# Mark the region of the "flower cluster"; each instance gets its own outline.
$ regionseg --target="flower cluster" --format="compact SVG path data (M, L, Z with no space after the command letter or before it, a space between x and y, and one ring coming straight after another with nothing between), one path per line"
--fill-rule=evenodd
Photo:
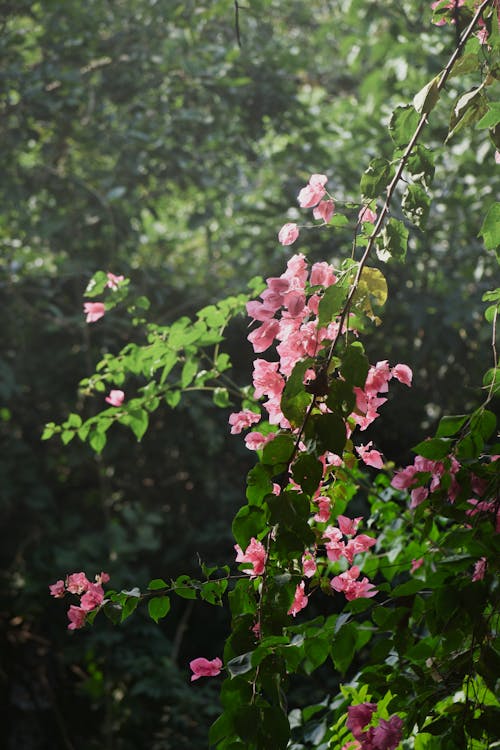
M267 557L265 549L261 542L260 542L253 537L252 538L244 553L240 546L236 544L234 547L237 553L236 562L241 563L250 563L253 567L249 569L244 569L244 572L253 577L263 574Z
M68 630L75 630L84 627L85 623L86 615L102 605L104 600L104 591L101 584L108 582L110 578L107 573L103 572L95 576L95 582L89 581L84 572L69 574L64 581L60 580L49 586L49 590L52 596L56 598L63 598L67 592L81 597L80 602L80 606L70 605L68 612L68 618L70 622L68 626Z
M103 302L87 302L83 305L86 316L86 322L91 323L96 322L105 315L106 308ZM113 291L118 289L120 285L126 278L122 275L116 275L108 271L107 276L106 286Z
M342 750L347 750L347 746L361 750L396 750L402 738L403 721L398 715L391 716L389 720L380 719L377 726L371 726L365 731L365 727L372 721L372 717L378 708L376 703L365 702L360 704L348 707L348 717L346 725L356 739L357 745L351 742L344 746Z

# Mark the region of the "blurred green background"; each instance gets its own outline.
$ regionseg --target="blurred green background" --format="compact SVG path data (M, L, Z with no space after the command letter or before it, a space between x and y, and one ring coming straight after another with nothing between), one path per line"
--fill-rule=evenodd
M65 605L50 598L47 585L73 571L109 572L113 588L144 586L150 578L198 573L198 561L232 563L231 520L244 494L244 475L253 462L240 437L230 437L226 414L198 395L183 401L174 412L160 408L140 445L127 431L116 429L100 458L84 444L39 441L45 422L62 420L75 406L88 416L103 404L82 402L77 387L104 352L116 352L135 332L117 308L95 326L84 323L83 291L97 269L130 276L135 291L151 298L151 319L164 324L231 293L244 290L250 277L281 274L290 252L277 244L277 229L300 216L295 197L312 172L325 172L336 200L359 201L359 178L371 158L393 153L386 127L393 107L406 103L443 66L454 46L454 29L433 27L428 1L370 0L244 0L236 17L233 0L18 0L0 3L0 145L0 292L2 303L0 366L0 506L2 514L0 618L2 734L7 750L158 750L207 748L206 729L218 713L216 680L189 685L189 659L220 654L229 619L223 611L201 603L177 600L170 616L157 627L140 611L118 629L100 617L95 627L68 634ZM390 295L382 324L364 342L372 358L408 363L416 379L411 393L402 387L384 408L381 424L365 435L398 464L444 413L461 413L478 402L482 373L490 364L489 330L482 320L481 294L493 285L496 261L485 254L477 235L493 194L494 150L485 131L462 130L443 148L451 106L458 96L480 80L452 78L423 140L435 150L437 166L427 231L412 230L407 265L386 268ZM292 250L335 263L350 254L351 229L304 233ZM239 383L250 381L252 355L243 318L229 329L229 345ZM334 676L323 672L307 687L306 700L321 699L334 684Z

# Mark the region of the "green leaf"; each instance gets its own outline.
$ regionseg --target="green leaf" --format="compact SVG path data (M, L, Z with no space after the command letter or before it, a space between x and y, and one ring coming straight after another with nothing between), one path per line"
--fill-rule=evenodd
M356 402L356 397L352 386L351 381L347 382L339 379L334 379L330 385L327 400L327 405L334 413L338 413L341 417L346 418L353 412Z
M321 452L330 451L341 456L347 439L344 420L336 414L330 414L326 414L316 415L312 418L311 423L312 432L318 443Z
M312 394L306 392L303 384L305 371L313 365L313 361L310 357L297 363L288 379L282 394L281 401L281 409L284 415L290 422L293 427L299 427L302 423L307 410L312 400Z
M126 412L120 415L119 420L122 423L130 427L139 442L147 430L149 422L149 417L146 410L138 408L129 408Z
M197 372L198 368L198 360L189 358L184 364L182 369L181 380L181 388L185 388L191 384Z
M467 415L458 415L454 416L445 416L441 418L436 434L437 438L446 437L450 437L456 435L465 422L467 421L468 417Z
M432 151L428 148L418 143L413 149L406 165L406 169L411 176L414 182L420 183L424 188L428 189L432 182L435 170L434 163L434 156Z
M406 146L412 138L420 119L418 113L412 105L398 106L394 111L389 124L389 132L395 144L400 147Z
M406 255L409 232L403 223L399 220L391 218L385 226L380 236L377 240L377 256L381 261L386 262L392 259L400 262L404 262ZM411 188L420 189L417 185L412 185Z
M157 590L167 588L169 588L169 584L165 581L162 579L154 579L149 582L148 586L148 590Z
M165 401L171 408L175 408L179 403L181 399L181 392L177 390L170 390L165 393Z
M263 447L262 462L269 465L287 464L292 456L295 442L293 437L288 434L279 434Z
M431 201L426 191L419 184L412 184L407 187L402 199L402 209L406 217L416 226L420 228L424 228L428 217ZM402 259L403 261L406 254L407 239L408 237L408 231L403 227L406 236L404 240L404 253ZM397 220L391 219L387 226L392 222Z
M455 104L451 115L449 127L449 132L445 142L448 142L463 126L472 124L480 120L487 110L487 101L482 92L484 83L479 86L462 95Z
M157 623L163 618L167 615L170 609L170 600L168 596L163 596L159 597L155 597L149 600L148 605L148 612L151 618Z
M380 270L376 268L365 267L353 298L353 303L354 311L363 311L369 319L377 323L380 321L373 311L372 303L380 307L384 305L387 298L388 291L386 279Z
M237 543L244 550L248 545L252 537L257 537L265 528L267 519L265 510L261 507L253 505L246 505L240 508L233 521L232 526L233 535Z
M89 441L91 448L97 453L101 453L106 444L107 440L106 433L101 431L94 430L90 436Z
M121 619L121 623L125 620L134 612L138 605L140 601L140 596L128 596L125 600L122 606Z
M344 676L351 663L354 656L357 641L356 626L354 623L348 623L342 626L334 638L330 653L331 657L336 669Z
M196 591L192 584L192 579L187 575L181 575L173 582L174 592L180 597L186 599L192 600L197 598Z
M429 113L434 107L438 100L440 95L438 85L440 76L438 75L422 88L415 96L413 101L413 105L417 113L421 115Z
M412 449L415 453L426 458L434 460L440 460L448 456L452 448L453 443L452 439L437 437L422 441L414 447Z
M371 199L379 196L386 188L390 182L394 171L392 165L388 160L381 158L376 158L371 161L361 179L360 188L363 198Z
M348 278L339 283L334 284L327 288L319 304L318 319L318 326L322 327L326 326L336 318L341 312L348 294L349 288Z
M293 480L302 487L303 492L309 495L313 495L317 489L321 481L323 473L323 467L320 461L310 454L301 453L293 465L292 472Z
M496 250L500 245L500 203L496 202L489 209L484 220L478 236L483 238L484 243L487 250Z
M214 404L222 408L224 408L230 405L229 393L226 387L218 387L214 389L213 396L213 400Z
M358 387L364 387L370 365L361 342L354 342L347 347L342 357L340 368L341 373L348 383Z
M500 102L494 101L488 101L487 103L488 109L486 113L477 124L477 128L481 129L486 128L491 128L497 125L500 121Z
M246 497L251 505L261 504L265 496L272 493L273 485L269 473L263 465L259 463L254 466L249 472L247 476L247 486Z

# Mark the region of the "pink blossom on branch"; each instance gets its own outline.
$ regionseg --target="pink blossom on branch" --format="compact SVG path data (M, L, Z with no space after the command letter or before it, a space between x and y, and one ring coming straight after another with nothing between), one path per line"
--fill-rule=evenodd
M243 410L239 412L233 413L229 416L229 423L231 426L231 434L240 434L242 430L247 428L254 424L258 423L260 420L260 414L247 410Z
M267 557L265 549L261 542L252 537L250 542L244 553L241 548L237 543L234 547L237 553L236 562L241 563L251 563L254 568L248 569L244 569L244 572L253 577L263 574Z
M107 276L107 281L106 286L111 289L114 290L118 289L119 284L126 278L122 275L116 275L108 271Z
M63 580L59 580L55 583L49 586L50 594L56 598L60 598L64 597L65 593L65 585Z
M122 405L125 398L125 393L121 390L111 390L109 394L105 399L106 402L113 406L118 407Z
M384 465L384 461L382 455L379 451L371 449L372 441L365 445L355 446L356 451L364 463L368 466L370 466L378 469L382 469Z
M86 323L92 323L97 321L104 316L105 312L105 304L98 302L85 302L83 308L84 306L84 312L86 315Z
M358 220L360 223L367 222L374 224L377 220L377 213L367 206L363 206L360 210L358 216Z
M77 606L71 605L68 611L68 619L70 620L70 624L68 626L68 630L75 630L84 627L85 623L86 612L81 608Z
M286 223L280 230L278 234L278 240L283 246L287 246L293 244L297 239L299 235L299 229L296 223Z
M313 217L318 220L322 220L326 225L330 221L335 211L335 206L332 200L328 199L320 202L313 210Z
M375 703L365 702L357 705L349 706L347 710L348 714L346 725L356 739L361 739L363 735L363 730L366 725L370 723L373 714L377 709L377 704Z
M87 591L91 584L91 583L83 572L78 573L74 573L69 575L66 580L66 587L68 592L79 595Z
M357 579L360 573L358 565L353 567L337 576L332 579L330 584L333 589L338 592L343 592L347 600L351 601L358 598L369 598L375 596L378 592L366 577L359 581Z
M219 675L224 664L218 657L212 660L208 660L202 656L191 661L189 665L193 673L191 676L191 682L203 677L211 677Z
M301 189L298 196L299 205L303 208L310 208L316 206L324 196L326 191L324 186L327 181L327 177L322 174L313 174L310 178L307 186Z
M303 580L301 583L297 585L293 602L289 610L288 609L288 614L294 617L303 609L307 606L308 602L308 597L304 593L305 584Z

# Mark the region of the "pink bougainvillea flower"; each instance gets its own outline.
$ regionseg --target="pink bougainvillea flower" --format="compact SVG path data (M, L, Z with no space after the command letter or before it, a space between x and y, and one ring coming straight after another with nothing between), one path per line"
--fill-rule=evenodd
M360 740L363 735L363 729L371 720L373 714L377 709L377 704L366 702L357 705L349 706L347 710L348 714L346 725L356 739Z
M211 677L216 676L220 673L223 666L222 661L218 657L212 660L208 660L205 658L201 657L193 660L188 664L193 673L191 677L191 682L203 677Z
M121 282L125 280L123 275L116 275L108 271L107 276L107 281L106 286L112 290L116 290Z
M289 610L288 609L288 614L294 617L303 609L307 606L308 602L308 597L304 593L304 589L305 585L303 580L301 583L297 585L295 593L294 600Z
M296 223L287 223L283 225L278 234L278 240L283 246L287 246L293 244L297 239L299 235L299 229Z
M412 574L416 572L423 564L424 562L424 558L419 558L417 559L413 559L411 563L410 573Z
M63 580L59 580L53 584L49 586L50 594L56 598L60 598L64 597L65 593L65 585Z
M402 364L397 364L391 371L392 376L394 377L402 383L410 387L412 383L412 376L413 374L411 368L406 365Z
M365 445L355 446L356 451L364 463L369 466L379 469L383 468L384 462L382 455L379 451L371 449L372 441Z
M263 324L249 334L247 338L252 345L255 353L260 353L269 348L273 342L279 330L279 321L273 318L262 323Z
M101 573L95 576L96 583L100 584L109 582L110 578L109 574L105 572L101 572Z
M83 611L90 611L100 606L104 599L104 592L102 588L99 584L90 583L88 590L83 595L81 598L80 606Z
M343 592L347 600L351 601L358 598L369 598L375 596L378 592L366 577L359 581L356 580L360 574L360 570L358 566L354 566L338 576L336 576L332 579L330 584L333 589L338 592Z
M318 513L315 513L314 520L320 523L326 523L330 520L331 506L331 499L325 496L321 496L316 499L319 509Z
M378 726L374 727L371 734L371 738L373 750L395 750L401 741L402 737L403 721L398 715L392 715L389 720L380 719Z
M85 302L84 305L84 312L86 315L86 322L89 323L95 322L104 316L105 312L105 307L103 303L97 302Z
M118 407L122 405L125 397L125 393L121 390L111 390L109 394L105 399L106 402L113 406Z
M303 208L310 208L316 206L324 196L326 191L324 186L327 181L327 177L322 174L314 174L310 177L308 185L301 189L298 196L299 205Z
M309 552L305 552L302 557L302 561L303 571L305 577L309 578L313 577L316 572L317 566L313 554Z
M74 630L82 628L85 624L85 620L86 612L81 608L77 606L71 605L69 608L67 615L70 622L68 626L68 630Z
M475 563L474 570L472 577L472 581L474 582L478 581L483 580L485 575L486 571L487 562L486 557L482 557Z
M321 201L313 210L313 217L318 220L322 220L325 224L330 221L335 211L335 206L332 200L328 199Z
M365 552L376 544L376 539L365 534L361 534L351 539L350 539L345 547L344 553L344 557L352 564L355 555Z
M335 283L337 280L332 266L326 262L317 262L312 266L310 276L310 282L311 286L322 285L320 286L328 287Z
M66 586L67 590L71 593L80 595L81 594L88 590L88 589L91 584L83 572L78 573L74 573L69 575L66 580Z
M340 529L342 533L346 536L351 536L355 534L360 523L363 517L358 517L351 519L343 515L339 515L337 518L337 522Z
M270 434L265 436L258 432L254 431L247 434L245 438L245 444L248 449L256 451L261 449L269 442L273 439L274 435Z
M377 220L377 213L367 206L363 206L360 210L358 216L358 220L360 223L364 222L368 222L374 224Z
M250 542L244 553L238 545L233 546L237 553L236 562L241 563L251 563L254 567L250 569L243 569L245 573L246 573L252 577L263 574L267 557L265 549L261 542L252 537Z
M495 153L495 162L496 164L500 164L500 151L496 150Z
M247 410L243 410L239 412L233 413L229 416L229 423L231 426L231 434L240 434L242 430L247 428L254 424L258 423L260 420L260 414Z

